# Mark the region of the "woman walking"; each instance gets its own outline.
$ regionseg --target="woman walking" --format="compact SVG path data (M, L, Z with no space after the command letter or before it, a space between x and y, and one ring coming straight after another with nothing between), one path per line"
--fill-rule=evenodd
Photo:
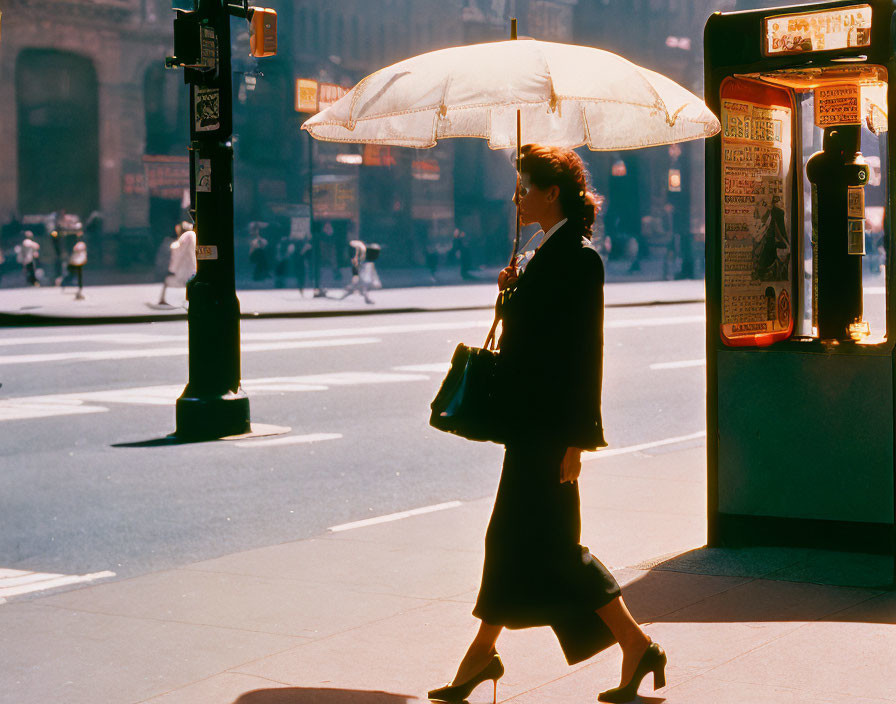
M508 389L506 449L500 484L485 540L485 557L481 585L473 615L482 622L450 685L428 692L431 701L462 702L477 685L491 679L495 686L505 670L494 646L503 628L551 626L570 665L580 662L618 642L624 652L620 686L600 693L599 701L624 702L634 699L641 680L653 671L655 689L664 686L665 653L640 627L626 608L618 583L604 565L579 543L581 526L578 484L582 452L605 446L600 409L603 336L603 263L588 245L599 201L589 190L583 162L571 149L524 145L517 194L522 224L538 223L544 233L534 255L521 255L515 264L500 273L499 287L512 289L502 309L501 363Z

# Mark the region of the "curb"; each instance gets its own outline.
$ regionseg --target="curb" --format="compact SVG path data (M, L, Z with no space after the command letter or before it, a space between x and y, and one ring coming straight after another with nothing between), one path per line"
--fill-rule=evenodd
M30 313L17 314L13 313L0 313L0 327L34 327L131 324L189 320L187 313L100 316L96 317L42 315ZM490 304L479 306L444 307L396 307L392 308L312 311L240 312L240 320L318 318L437 312L492 310L494 306ZM620 308L694 304L705 302L705 298L645 301L618 303L605 303L605 308Z

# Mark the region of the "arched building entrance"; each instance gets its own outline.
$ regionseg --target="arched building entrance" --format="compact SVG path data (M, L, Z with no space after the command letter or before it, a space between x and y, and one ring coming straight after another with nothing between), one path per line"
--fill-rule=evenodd
M96 73L91 60L68 52L42 49L25 49L18 56L16 66L16 81L18 136L18 202L23 214L49 213L63 209L85 218L99 206L98 87Z

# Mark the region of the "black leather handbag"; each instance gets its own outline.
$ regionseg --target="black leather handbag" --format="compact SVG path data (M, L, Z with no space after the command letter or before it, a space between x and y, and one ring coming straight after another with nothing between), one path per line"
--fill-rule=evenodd
M482 348L471 347L461 343L455 349L448 372L431 404L430 425L436 429L476 441L487 441L503 444L505 440L501 404L504 397L500 365L500 352L496 348L495 335L500 316L500 312L503 295L499 294L494 322Z

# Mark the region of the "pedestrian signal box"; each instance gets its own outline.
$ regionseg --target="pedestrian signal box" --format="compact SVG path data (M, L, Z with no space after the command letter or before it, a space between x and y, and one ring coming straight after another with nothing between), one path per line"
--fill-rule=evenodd
M896 68L892 52L894 7L890 0L840 1L711 15L705 30L706 102L720 119L722 132L706 142L706 292L709 546L748 544L794 545L896 555L894 457L896 392L893 289L891 283L892 182L889 82Z

